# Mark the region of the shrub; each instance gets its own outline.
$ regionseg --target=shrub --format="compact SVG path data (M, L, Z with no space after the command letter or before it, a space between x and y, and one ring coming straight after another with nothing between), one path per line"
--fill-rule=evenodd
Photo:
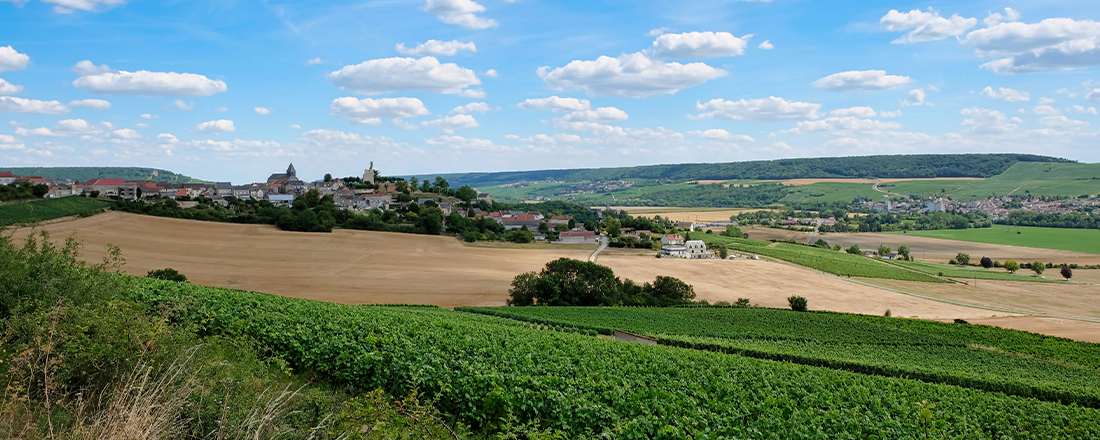
M887 309L884 314L884 317L891 317L892 315L892 313L890 309Z
M994 267L994 262L988 257L982 257L980 261L980 265L984 268L988 269Z
M955 324L969 324L968 321L967 321L963 319L958 318L954 319L954 321Z
M166 269L153 270L149 271L146 276L147 278L151 278L169 281L188 283L187 277L176 270L171 268L164 268Z
M853 244L853 245L849 247L846 251L848 254L857 255L862 255L862 251L858 245Z
M808 311L808 302L806 298L799 296L790 296L788 300L789 305L792 310L800 312L804 312Z
M734 303L733 307L738 307L745 308L750 307L750 300L747 298L740 298Z
M1062 276L1067 280L1069 280L1073 275L1072 269L1068 265L1064 264L1062 264L1060 272L1061 276Z
M1036 273L1036 276L1041 276L1045 269L1045 265L1038 261L1036 261L1032 263L1030 269Z
M1003 265L1004 268L1011 273L1014 273L1020 269L1020 265L1014 260L1006 260L1004 264Z
M970 258L969 254L963 253L959 252L961 253L958 253L955 259L959 265L963 265L964 266L969 265L970 259Z

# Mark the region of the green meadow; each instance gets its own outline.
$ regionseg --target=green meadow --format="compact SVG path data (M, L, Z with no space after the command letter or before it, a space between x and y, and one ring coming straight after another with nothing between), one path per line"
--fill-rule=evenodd
M1100 230L1085 229L1051 228L995 225L991 228L956 230L910 231L905 235L983 243L1008 245L1063 250L1100 254Z

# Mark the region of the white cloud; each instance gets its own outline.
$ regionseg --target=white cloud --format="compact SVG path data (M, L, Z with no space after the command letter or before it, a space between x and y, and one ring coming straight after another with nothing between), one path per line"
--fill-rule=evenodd
M296 130L301 129L301 126L298 124L291 124L290 123L289 128Z
M486 97L486 92L482 89L465 89L457 95L464 97L476 99L482 99Z
M71 107L85 107L97 110L105 110L111 108L111 103L105 100L97 99L85 99L72 101L68 104Z
M7 96L0 96L0 112L27 113L50 114L64 114L70 111L69 107L57 101L46 101L36 100Z
M1057 70L1067 70L1100 65L1100 23L1090 20L1077 21L1069 18L1052 18L1031 24L1017 22L1003 23L970 32L962 42L974 48L977 55L983 57L1004 57L981 65L997 74L1010 74Z
M887 75L884 70L869 70L867 71L850 71L833 74L820 79L812 83L819 88L835 91L851 91L855 90L864 91L884 90L896 88L911 82L910 76Z
M969 118L964 120L962 125L968 128L969 132L976 135L987 135L1002 134L1012 132L1017 128L1017 124L1013 123L1009 123L1004 113L994 110L973 107L964 109L959 113Z
M689 131L688 133L696 136L708 139L742 141L755 142L755 139L746 135L734 135L723 129L707 129L709 130L697 131Z
M1034 114L1041 115L1060 115L1061 111L1051 106L1047 105L1040 105L1033 108L1032 111Z
M133 129L121 129L110 132L110 137L115 139L126 140L132 140L141 138L142 136Z
M648 50L648 54L657 58L699 58L728 57L742 55L749 39L753 35L748 35L738 38L727 32L690 32L678 34L662 34L653 42L652 47Z
M379 125L382 118L398 120L404 118L428 115L430 113L419 99L406 97L373 99L369 98L359 99L352 97L336 98L329 107L334 115L347 119L354 123L368 125Z
M483 102L474 102L476 103L471 103L461 106L455 107L452 111L453 114L467 114L475 112L479 112L484 113L493 110L489 105Z
M146 123L139 123L134 125L135 128L145 129L151 127L151 125Z
M347 154L364 154L373 159L379 157L394 158L411 155L422 156L424 151L398 143L387 137L375 137L332 130L311 130L300 135L298 141L305 151L315 152L320 151L332 151L342 155Z
M717 118L741 121L763 121L816 119L822 104L790 101L772 96L767 98L735 101L728 101L721 99L714 99L705 103L697 103L696 109L700 114L688 117L695 119L710 118Z
M70 69L82 76L91 75L96 75L106 73L114 73L118 71L104 64L104 65L97 66L89 60L84 60L79 62Z
M428 0L422 10L435 16L444 23L458 25L470 29L483 29L495 27L499 24L494 20L481 17L475 14L486 11L485 7L471 0Z
M1052 104L1056 102L1054 99L1045 97L1041 97L1038 101L1039 106L1040 105L1047 105Z
M272 110L272 109L264 107L255 107L254 110L257 114L263 115L267 115L271 114Z
M885 118L894 118L902 116L902 112L899 108L899 110L891 111L881 111L879 114L880 117Z
M168 133L160 133L157 137L159 143L164 144L175 144L179 142L177 138L173 135Z
M218 80L212 80L202 75L186 73L143 71L133 72L122 71L85 74L73 81L73 85L79 89L95 93L150 97L170 97L207 96L227 91L227 87L225 82ZM81 69L79 62L74 70Z
M230 109L227 108L229 107L223 106L215 109L215 111L222 112L226 112Z
M232 141L199 140L191 141L182 144L185 146L228 156L241 157L265 157L284 156L288 154L281 146L278 142L270 141L256 141L236 139Z
M996 90L988 86L980 93L983 95L995 99L1002 99L1008 102L1025 102L1030 100L1028 92L1002 87Z
M1065 129L1074 130L1083 128L1089 125L1087 122L1070 119L1065 116L1057 115L1059 116L1048 116L1041 118L1039 122L1049 127L1061 129Z
M102 6L109 6L125 4L125 0L40 0L44 3L54 4L55 5L52 9L55 13L64 14L69 14L76 10L91 11L95 11ZM17 3L28 0L13 0Z
M1078 113L1085 114L1091 114L1096 115L1098 110L1094 107L1089 107L1087 108L1080 105L1075 105L1071 108Z
M15 71L25 69L31 58L25 54L17 52L11 45L0 47L0 72L7 71Z
M395 48L398 52L407 55L419 57L426 56L453 56L459 51L465 50L472 52L477 52L474 42L463 43L456 40L447 41L443 41L431 39L424 43L419 44L413 48L408 48L402 43L397 44Z
M771 40L765 40L765 41L761 43L758 47L759 49L766 50L770 50L774 49L774 45L769 41Z
M556 112L565 111L576 111L587 110L591 108L589 100L570 98L561 98L555 95L547 98L528 99L517 105L518 108L528 110L548 110Z
M475 118L467 114L458 114L452 116L444 117L434 120L424 122L420 125L427 126L435 126L441 128L445 133L449 134L453 133L455 129L474 128L479 126L479 125Z
M953 36L959 36L977 24L977 18L965 18L955 15L949 18L943 18L935 11L930 8L928 12L914 10L904 13L894 10L889 11L886 15L881 18L880 23L889 31L903 31L913 29L908 34L893 41L894 44L901 44L940 40Z
M190 110L194 108L194 103L192 102L189 103L181 100L176 100L172 103L177 109L185 111Z
M836 116L840 117L847 116L851 116L865 118L875 117L877 114L871 107L852 107L850 108L834 110L830 112L830 116Z
M649 36L659 36L671 31L672 31L672 28L666 27L662 27L654 29L653 29L649 31L646 35Z
M210 121L198 124L195 128L195 131L207 133L217 133L232 132L236 129L232 120L221 119L221 120Z
M313 65L322 64L323 60L319 57L315 57L317 58L313 58L306 61L306 65Z
M998 13L989 13L989 16L982 21L987 27L994 26L1003 22L1011 22L1018 21L1021 16L1019 12L1006 6L1004 14Z
M492 77L498 77L499 75L499 73L494 69L490 69L485 72L486 77L487 76Z
M139 116L144 119L153 119L158 117L150 114L143 114Z
M5 80L0 77L0 95L6 95L19 93L24 90L23 86L14 85Z
M0 134L0 150L21 150L25 148L25 144L21 141L17 139L13 136L9 135Z
M463 68L453 63L441 63L434 57L416 58L389 58L369 60L357 65L350 65L328 74L328 78L337 86L367 95L372 95L400 91L415 90L432 93L458 94L468 87L481 84L475 73L469 69Z
M603 107L593 110L581 110L570 113L562 117L562 121L573 122L608 122L628 119L627 113L615 107Z
M725 76L728 72L700 63L668 63L650 59L641 53L622 55L616 58L602 56L593 61L575 60L560 68L539 67L537 73L547 85L559 90L574 89L584 90L591 95L607 95L637 97L644 97L656 94L673 94L683 89L702 84L709 80Z
M811 132L849 133L856 132L873 132L886 130L900 128L900 124L893 122L885 122L868 119L860 119L853 116L843 116L841 117L830 117L825 119L814 121L802 121L798 122L796 128L790 131L794 133Z
M905 99L901 101L901 106L916 106L927 105L925 100L927 95L923 89L915 89L910 91Z

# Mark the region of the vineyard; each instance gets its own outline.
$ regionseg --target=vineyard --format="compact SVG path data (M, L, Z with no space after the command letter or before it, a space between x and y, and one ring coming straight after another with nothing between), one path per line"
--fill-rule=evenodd
M475 429L490 433L507 418L564 431L570 438L604 435L616 438L918 438L923 435L916 401L934 403L933 419L948 435L972 438L1092 438L1100 435L1100 411L914 380L873 376L700 350L628 344L575 333L534 330L529 322L431 308L351 306L148 280L136 280L134 296L143 303L179 311L179 320L206 337L253 339L295 369L367 389L381 388L397 396L415 388L437 407ZM1035 352L1070 350L1067 341L1051 339L1048 347L1036 343ZM897 324L894 332L878 337L884 341L902 341L911 328ZM856 325L848 336L876 334L870 325ZM1028 339L1038 337L1011 334L1006 346ZM793 331L798 324L794 320L774 333ZM950 341L954 333L945 330L938 336ZM1087 348L1076 356L1094 356Z
M768 242L757 240L748 240L725 237L713 234L693 234L691 238L702 240L708 244L725 244L731 251L752 254L763 255L831 274L844 277L858 277L941 283L949 283L950 281L926 274L894 266L862 256L849 254L828 249L787 243L776 243L770 247Z
M945 277L963 279L975 279L1005 281L1039 282L1046 283L1057 283L1057 280L1053 280L1006 272L1001 269L988 269L965 266L958 266L918 261L907 261L893 260L888 263L905 268L933 275L941 274Z
M1097 408L1100 404L1100 344L1085 343L993 327L950 324L904 319L822 312L800 313L784 310L753 308L601 308L514 307L510 308L466 308L461 311L499 316L546 325L561 325L610 333L613 328L656 337L660 344L728 353L884 376L904 377Z
M49 199L18 203L12 203L0 206L0 226L16 224L31 223L50 220L75 215L87 215L100 212L107 207L110 203L94 199L79 197L62 197L64 198Z

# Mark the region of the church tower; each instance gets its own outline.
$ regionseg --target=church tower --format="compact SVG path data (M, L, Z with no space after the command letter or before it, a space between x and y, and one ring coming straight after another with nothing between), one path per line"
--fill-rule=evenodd
M296 171L292 163L291 163L288 168L287 170L286 177L289 178L296 178Z

